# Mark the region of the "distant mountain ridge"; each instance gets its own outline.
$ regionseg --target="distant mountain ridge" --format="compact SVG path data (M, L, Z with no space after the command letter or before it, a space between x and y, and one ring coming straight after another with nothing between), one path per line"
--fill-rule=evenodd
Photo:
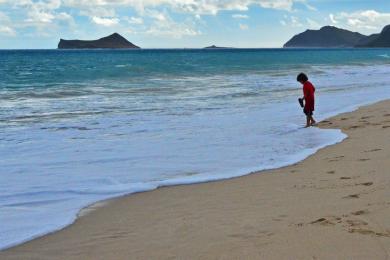
M139 49L139 47L130 42L118 33L114 33L106 37L101 38L97 40L68 40L60 39L60 42L58 44L58 49Z
M381 33L377 34L373 34L369 36L364 35L357 32L353 32L335 27L331 26L325 26L318 30L306 30L305 32L295 35L294 37L284 44L284 48L314 47L327 48L361 47L359 48L368 47L390 47L390 24L383 29Z
M356 45L359 41L366 37L366 36L359 33L346 30L331 26L325 26L318 30L308 30L295 36L284 45L284 47L352 47Z
M367 40L363 42L359 42L356 47L390 47L390 25L388 25L383 28L383 30L378 34L373 34L367 37Z

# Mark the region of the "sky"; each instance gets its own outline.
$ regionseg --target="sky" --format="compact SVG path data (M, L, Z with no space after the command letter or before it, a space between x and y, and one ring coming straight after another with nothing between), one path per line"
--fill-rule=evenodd
M248 48L263 48L280 47L293 36L308 29L318 29L323 26L329 25L369 34L380 32L384 26L390 24L390 0L384 0L222 0L0 0L0 49L55 49L60 38L88 40L100 38L116 32L142 48L200 48L211 45Z

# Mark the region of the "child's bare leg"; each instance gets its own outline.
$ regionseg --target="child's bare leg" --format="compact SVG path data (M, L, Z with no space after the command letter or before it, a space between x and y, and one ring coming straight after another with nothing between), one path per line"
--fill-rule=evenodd
M313 117L314 116L310 116L310 125L312 125L316 124L316 122Z
M306 126L304 127L310 127L311 125L311 121L310 116L306 116Z

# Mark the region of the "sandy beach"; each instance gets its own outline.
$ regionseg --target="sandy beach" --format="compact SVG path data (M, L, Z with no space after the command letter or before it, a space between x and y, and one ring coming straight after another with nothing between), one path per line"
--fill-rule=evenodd
M349 136L344 142L323 149L300 163L287 167L224 181L162 188L153 191L131 195L109 201L102 206L94 206L80 216L74 224L62 230L1 252L0 259L390 259L390 101L384 101L321 122L319 127L340 129Z

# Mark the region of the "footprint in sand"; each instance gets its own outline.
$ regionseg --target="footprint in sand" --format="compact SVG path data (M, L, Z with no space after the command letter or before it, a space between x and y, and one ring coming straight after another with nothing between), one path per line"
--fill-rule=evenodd
M314 221L310 222L310 224L314 224L327 225L335 225L335 223L328 219L324 218L320 218Z
M280 215L279 215L271 220L275 221L281 221L285 218L289 216L282 214Z
M363 161L361 162L365 161L369 161L371 159L367 158L360 158L362 159L358 159L358 161Z
M358 198L361 196L358 194L353 194L349 195L342 198Z
M380 231L376 231L371 227L370 227L369 223L361 219L355 217L369 214L369 210L363 209L365 210L360 210L352 212L350 214L345 214L340 217L335 216L323 217L308 223L315 225L328 226L337 226L341 227L346 231L350 233L355 233L365 235L370 235L379 236L390 237L390 230Z
M368 225L368 223L362 220L355 220L349 219L345 221L348 225L352 227L359 226L363 226Z
M332 157L334 158L327 158L330 159L328 162L340 161L341 159L345 157L346 156L341 155L343 156Z
M346 180L353 179L351 177L340 177L341 180Z
M369 213L369 211L367 210L360 210L356 211L351 213L351 214L356 216L363 215Z
M334 216L330 216L328 217L323 217L318 219L311 222L309 223L312 224L317 224L327 226L332 225L336 225L337 223L341 223L342 219L342 218Z
M371 152L381 151L383 149L377 148L369 150L367 150L363 151L366 153Z
M250 240L263 238L272 236L275 234L266 230L254 230L250 232L239 233L229 234L228 236L232 238L243 240Z
M333 123L327 120L322 121L319 123L323 124L330 124L328 125L332 124L333 124Z
M335 174L335 171L328 171L325 173L330 174Z
M386 125L387 126L382 126L383 129L390 128L390 126Z
M369 186L373 185L373 182L364 182L366 183L355 184L358 185Z
M390 232L385 232L387 233L381 232L376 232L372 230L368 229L356 228L352 228L348 231L351 233L356 233L364 235L373 235L377 236L390 237Z
M346 223L348 228L348 232L351 233L356 233L364 235L372 235L379 236L390 237L390 233L389 229L384 232L379 232L375 231L371 228L367 222L360 220L346 220ZM361 210L356 212L355 211L355 215L360 215L368 213L368 211Z

